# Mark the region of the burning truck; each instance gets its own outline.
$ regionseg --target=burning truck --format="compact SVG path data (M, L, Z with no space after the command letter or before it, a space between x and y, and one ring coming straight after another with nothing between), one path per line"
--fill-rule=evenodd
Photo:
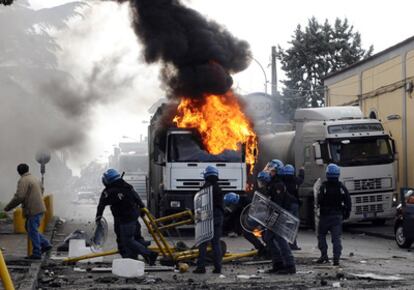
M149 184L147 194L148 206L151 212L158 217L193 208L193 201L194 195L202 186L204 182L202 173L209 164L215 166L219 169L220 183L223 192L231 191L243 194L251 187L248 182L249 174L253 172L257 151L257 139L251 124L242 111L236 97L230 92L225 96L209 95L204 101L193 101L189 99L182 99L177 108L172 111L176 113L170 124L159 121L170 108L171 104L162 104L153 116L148 130L149 152L149 169L148 176ZM161 122L163 126L159 126Z

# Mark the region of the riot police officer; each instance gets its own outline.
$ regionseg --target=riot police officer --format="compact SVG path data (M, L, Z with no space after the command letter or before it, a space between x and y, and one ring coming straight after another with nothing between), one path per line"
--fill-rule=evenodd
M272 258L272 268L267 271L267 273L286 274L292 274L296 273L295 261L288 243L283 237L269 230L266 230L264 239L268 247L269 247ZM285 184L281 181L272 184L269 189L270 196L272 201L287 211L291 211L291 207L293 202L294 202L294 198L287 192Z
M320 215L318 231L318 246L322 255L317 261L317 263L322 264L329 262L327 251L328 247L326 240L327 233L330 232L332 237L333 249L333 265L338 266L342 250L341 239L343 220L349 218L351 207L351 201L349 193L345 186L339 181L340 169L338 165L330 163L326 169L326 174L327 180L323 182L320 188L317 200L318 205L320 209Z
M224 195L224 203L226 206L230 205L234 205L238 207L240 209L238 212L238 216L240 219L240 215L245 207L247 207L252 202L252 198L251 198L247 196L242 196L233 192L230 192ZM253 245L258 252L258 256L261 257L266 257L266 247L253 233L248 231L242 226L241 229L243 237Z
M203 174L205 181L203 188L206 188L212 186L213 188L213 209L214 231L214 235L211 241L211 244L213 252L213 260L214 268L213 273L220 274L221 272L222 252L220 243L220 239L222 235L224 208L223 194L218 184L219 174L218 169L213 166L207 166ZM199 244L199 255L196 268L193 273L201 274L206 273L205 264L207 249L207 242Z
M140 209L145 207L145 206L137 193L130 184L124 181L118 171L114 169L109 169L102 175L102 181L105 187L102 193L97 207L96 218L97 223L102 217L105 207L109 205L114 219L114 229L117 239L118 248L122 257L136 259L138 254L142 255L147 263L151 265L154 265L158 255L157 253L149 250L143 240L136 241L138 219L140 215Z
M288 164L283 167L282 172L282 180L286 186L288 191L295 199L291 206L291 212L295 217L299 218L299 209L300 205L299 194L299 186L303 183L305 174L304 168L300 168L297 176L296 177L294 165ZM295 240L290 246L292 250L302 250L297 244L296 238Z

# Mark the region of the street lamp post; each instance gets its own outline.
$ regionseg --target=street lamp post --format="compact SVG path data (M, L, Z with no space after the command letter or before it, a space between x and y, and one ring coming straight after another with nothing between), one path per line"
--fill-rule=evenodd
M268 81L266 73L263 66L262 65L257 59L252 56L250 56L252 60L256 62L258 64L264 75L265 81L265 85L264 83L265 89L265 93L267 96L267 87Z

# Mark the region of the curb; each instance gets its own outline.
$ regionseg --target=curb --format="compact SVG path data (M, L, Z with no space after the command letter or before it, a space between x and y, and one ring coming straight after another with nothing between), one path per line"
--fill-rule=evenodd
M389 240L394 240L394 236L389 234L379 233L372 232L361 230L355 229L351 229L349 228L345 231L352 234L364 234L368 236L377 237Z

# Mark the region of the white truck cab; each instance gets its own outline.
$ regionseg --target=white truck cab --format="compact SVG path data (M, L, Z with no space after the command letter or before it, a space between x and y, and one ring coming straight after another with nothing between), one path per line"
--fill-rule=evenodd
M383 127L379 120L362 118L362 113L358 107L329 107L325 108L299 110L295 116L297 122L295 142L295 165L304 164L306 174L304 188L311 185L317 177L323 176L327 164L334 163L341 167L340 181L344 183L350 193L352 202L352 209L350 217L346 222L372 221L381 223L394 217L397 202L396 177L395 144ZM297 136L300 131L301 136Z

